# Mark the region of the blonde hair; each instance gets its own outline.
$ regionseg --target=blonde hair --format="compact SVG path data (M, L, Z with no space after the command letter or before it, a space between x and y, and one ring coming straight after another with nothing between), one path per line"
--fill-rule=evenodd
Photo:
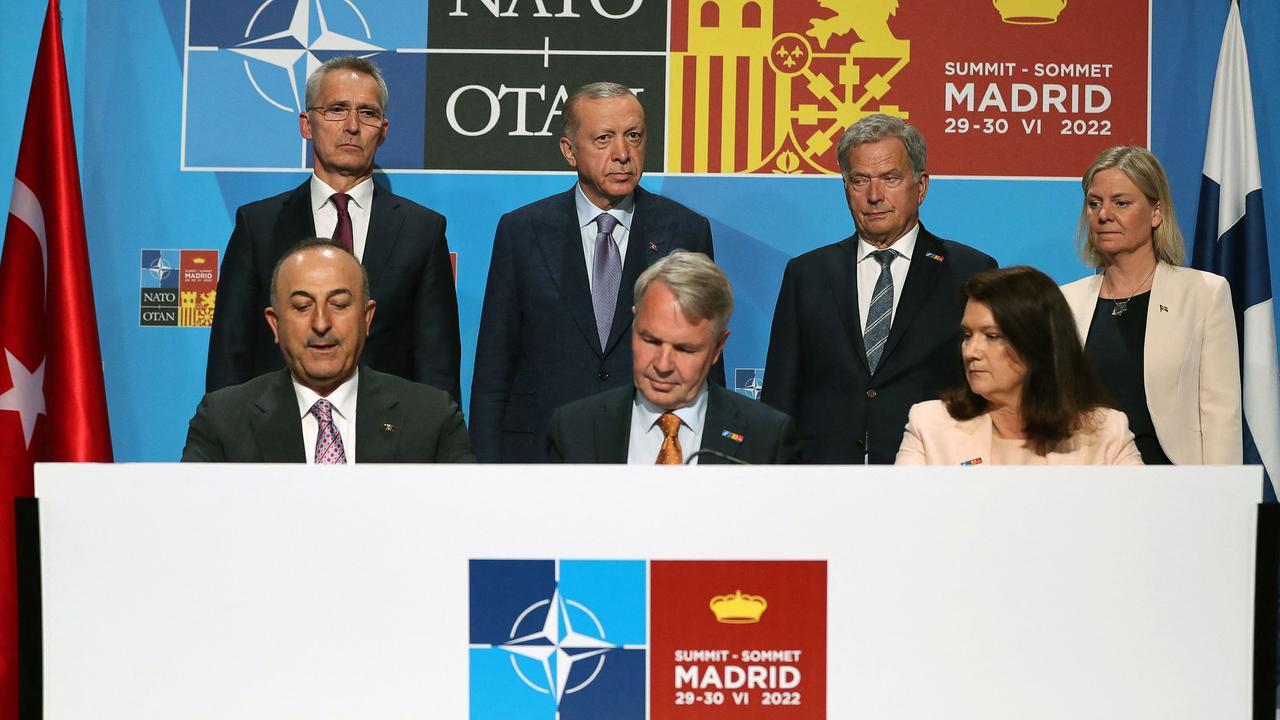
M1183 265L1186 251L1184 239L1179 227L1174 209L1167 175L1156 156L1145 148L1136 146L1116 146L1104 150L1087 169L1082 178L1084 197L1076 235L1079 252L1086 264L1096 268L1104 265L1104 259L1095 249L1089 222L1088 192L1094 177L1098 172L1114 168L1124 173L1155 208L1159 208L1162 216L1161 224L1153 230L1153 249L1158 260L1176 266Z

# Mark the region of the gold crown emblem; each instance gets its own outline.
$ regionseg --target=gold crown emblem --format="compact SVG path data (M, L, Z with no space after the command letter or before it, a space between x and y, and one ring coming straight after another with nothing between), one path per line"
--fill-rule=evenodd
M1058 16L1066 6L1068 0L992 0L1004 23L1023 25L1040 25L1056 23Z
M196 265L200 265L205 264L206 258L198 256L193 258L192 259L192 263Z
M768 605L765 597L752 595L744 595L741 590L737 590L734 595L719 595L711 598L709 605L718 622L729 624L748 624L758 622Z

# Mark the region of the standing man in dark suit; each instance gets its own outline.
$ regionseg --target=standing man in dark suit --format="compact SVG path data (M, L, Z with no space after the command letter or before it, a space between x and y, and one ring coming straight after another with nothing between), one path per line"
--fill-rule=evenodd
M766 464L796 462L800 444L794 423L783 413L707 381L708 372L722 354L733 306L732 290L726 275L705 255L677 250L648 268L636 281L634 317L632 328L633 386L614 389L566 405L553 413L548 434L548 455L553 461L593 463L678 464L685 462Z
M265 309L266 321L288 368L206 394L192 419L182 457L183 461L332 463L367 462L466 462L474 459L460 411L447 392L358 365L377 303L369 297L369 276L348 250L328 240L312 240L299 245L276 264L270 279L272 304Z
M309 237L328 236L354 253L367 270L379 311L370 331L364 360L371 368L446 390L459 402L460 343L454 278L445 233L445 217L373 184L374 154L387 135L387 88L378 68L367 59L349 56L328 60L309 77L305 91L306 109L300 116L301 136L313 142L313 176L294 190L240 207L223 259L210 338L205 390L210 391L241 382L281 366L281 358L259 313L269 303L268 286L272 269L281 256L298 242Z
M786 266L772 324L762 400L797 419L806 463L894 463L911 404L937 397L942 388L962 381L958 337L963 306L959 289L973 273L997 266L992 258L968 246L936 237L917 221L928 188L925 141L920 132L899 118L872 114L849 127L836 147L847 201L858 233L795 258Z
M639 188L646 147L645 112L633 92L623 85L600 82L581 87L567 100L560 147L567 162L578 171L576 186L502 216L496 231L479 332L471 397L471 429L480 461L535 462L545 461L545 430L553 408L607 389L627 385L630 374L632 285L644 269L677 247L713 255L709 221L676 203ZM712 369L712 380L723 386L723 366Z

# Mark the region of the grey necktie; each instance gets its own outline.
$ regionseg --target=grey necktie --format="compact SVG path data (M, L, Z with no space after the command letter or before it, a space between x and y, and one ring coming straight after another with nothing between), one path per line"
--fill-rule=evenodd
M592 285L592 299L602 352L606 348L616 307L622 272L622 264L619 249L612 237L612 233L619 221L608 213L602 213L594 219L598 228L595 244Z
M869 369L874 373L880 361L890 329L893 306L894 287L890 267L897 254L893 249L873 251L872 255L881 266L881 270L876 282L868 312L868 320L863 337Z

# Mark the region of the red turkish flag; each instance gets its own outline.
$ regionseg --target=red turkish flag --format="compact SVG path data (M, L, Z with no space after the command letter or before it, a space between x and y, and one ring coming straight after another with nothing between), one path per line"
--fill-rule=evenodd
M57 0L50 0L30 91L0 265L0 720L12 720L18 717L18 643L13 498L33 495L33 462L55 461L111 462L112 454L75 149L75 143Z

